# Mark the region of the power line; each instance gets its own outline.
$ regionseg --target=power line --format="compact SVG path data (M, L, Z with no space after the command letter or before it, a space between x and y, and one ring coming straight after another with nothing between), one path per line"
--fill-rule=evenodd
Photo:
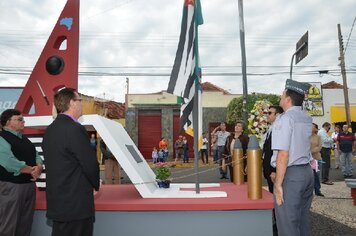
M348 36L347 42L344 50L344 54L345 54L348 46L352 31L353 31L353 29L356 19L356 17L355 17L351 28L350 32Z

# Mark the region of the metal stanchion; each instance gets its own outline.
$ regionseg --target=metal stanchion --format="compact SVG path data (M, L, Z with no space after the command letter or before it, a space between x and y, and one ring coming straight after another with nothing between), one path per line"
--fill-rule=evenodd
M233 181L235 185L239 185L244 184L244 176L243 157L243 152L242 145L239 139L236 139L235 144L234 142L234 147L232 159L233 175Z
M252 136L250 136L247 152L247 160L248 192L248 198L251 199L255 200L263 198L262 197L262 151L259 146L259 143L255 135Z

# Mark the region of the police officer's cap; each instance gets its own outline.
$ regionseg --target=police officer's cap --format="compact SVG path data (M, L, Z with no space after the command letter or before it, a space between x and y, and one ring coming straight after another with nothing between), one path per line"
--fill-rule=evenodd
M310 84L296 81L295 80L287 79L286 82L285 89L291 90L296 92L302 95L303 95L308 92L309 87L310 89Z

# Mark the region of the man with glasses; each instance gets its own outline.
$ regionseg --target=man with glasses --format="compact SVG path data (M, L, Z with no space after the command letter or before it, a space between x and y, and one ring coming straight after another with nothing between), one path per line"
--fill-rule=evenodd
M270 106L268 112L266 112L267 117L267 121L270 125L266 135L266 138L263 147L263 174L266 180L267 180L269 192L273 194L273 189L274 185L273 183L275 179L276 170L275 168L271 166L271 158L273 154L273 150L271 149L272 139L272 133L273 125L275 121L279 116L279 115L283 113L283 108L279 106ZM274 235L278 235L275 217L275 213L273 209L273 233Z
M283 108L279 106L270 106L268 112L266 113L267 117L267 121L270 125L266 135L266 138L263 147L263 172L265 179L266 179L268 184L269 192L273 193L273 182L275 178L275 172L276 172L275 168L271 166L271 158L273 154L273 150L271 149L273 124L279 115L283 113Z
M15 109L8 109L3 112L0 117L2 128L0 132L0 235L30 235L33 220L35 200L35 181L40 175L42 171L42 160L31 141L26 137L22 133L25 121L20 111Z
M52 235L93 235L94 216L95 212L93 190L99 191L99 167L95 151L91 148L89 137L85 128L77 121L82 114L82 105L80 95L73 89L69 88L65 88L54 94L54 104L58 114L56 118L51 125L49 125L45 133L42 146L46 163L46 188L47 210L47 217L53 221Z

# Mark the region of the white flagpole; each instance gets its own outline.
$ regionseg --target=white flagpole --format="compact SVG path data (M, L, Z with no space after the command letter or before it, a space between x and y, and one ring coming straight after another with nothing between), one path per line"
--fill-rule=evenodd
M198 24L197 19L198 15L196 11L197 9L197 3L195 2L194 10L195 32L194 48L195 54L195 68L194 72L195 76L195 80L194 84L195 88L194 96L193 113L193 123L194 145L194 166L196 179L195 187L197 195L198 194L200 193L199 170L199 123L199 95L198 97L199 90L198 85L199 87L199 79L196 77L199 77L199 61L198 40Z
M195 82L195 93L194 97L193 116L193 123L194 143L194 161L195 161L194 165L196 180L195 186L196 192L198 195L200 192L199 173L199 152L198 148L199 144L199 124L198 126L199 120L199 99L198 92L199 94L198 87L199 86L196 80Z

